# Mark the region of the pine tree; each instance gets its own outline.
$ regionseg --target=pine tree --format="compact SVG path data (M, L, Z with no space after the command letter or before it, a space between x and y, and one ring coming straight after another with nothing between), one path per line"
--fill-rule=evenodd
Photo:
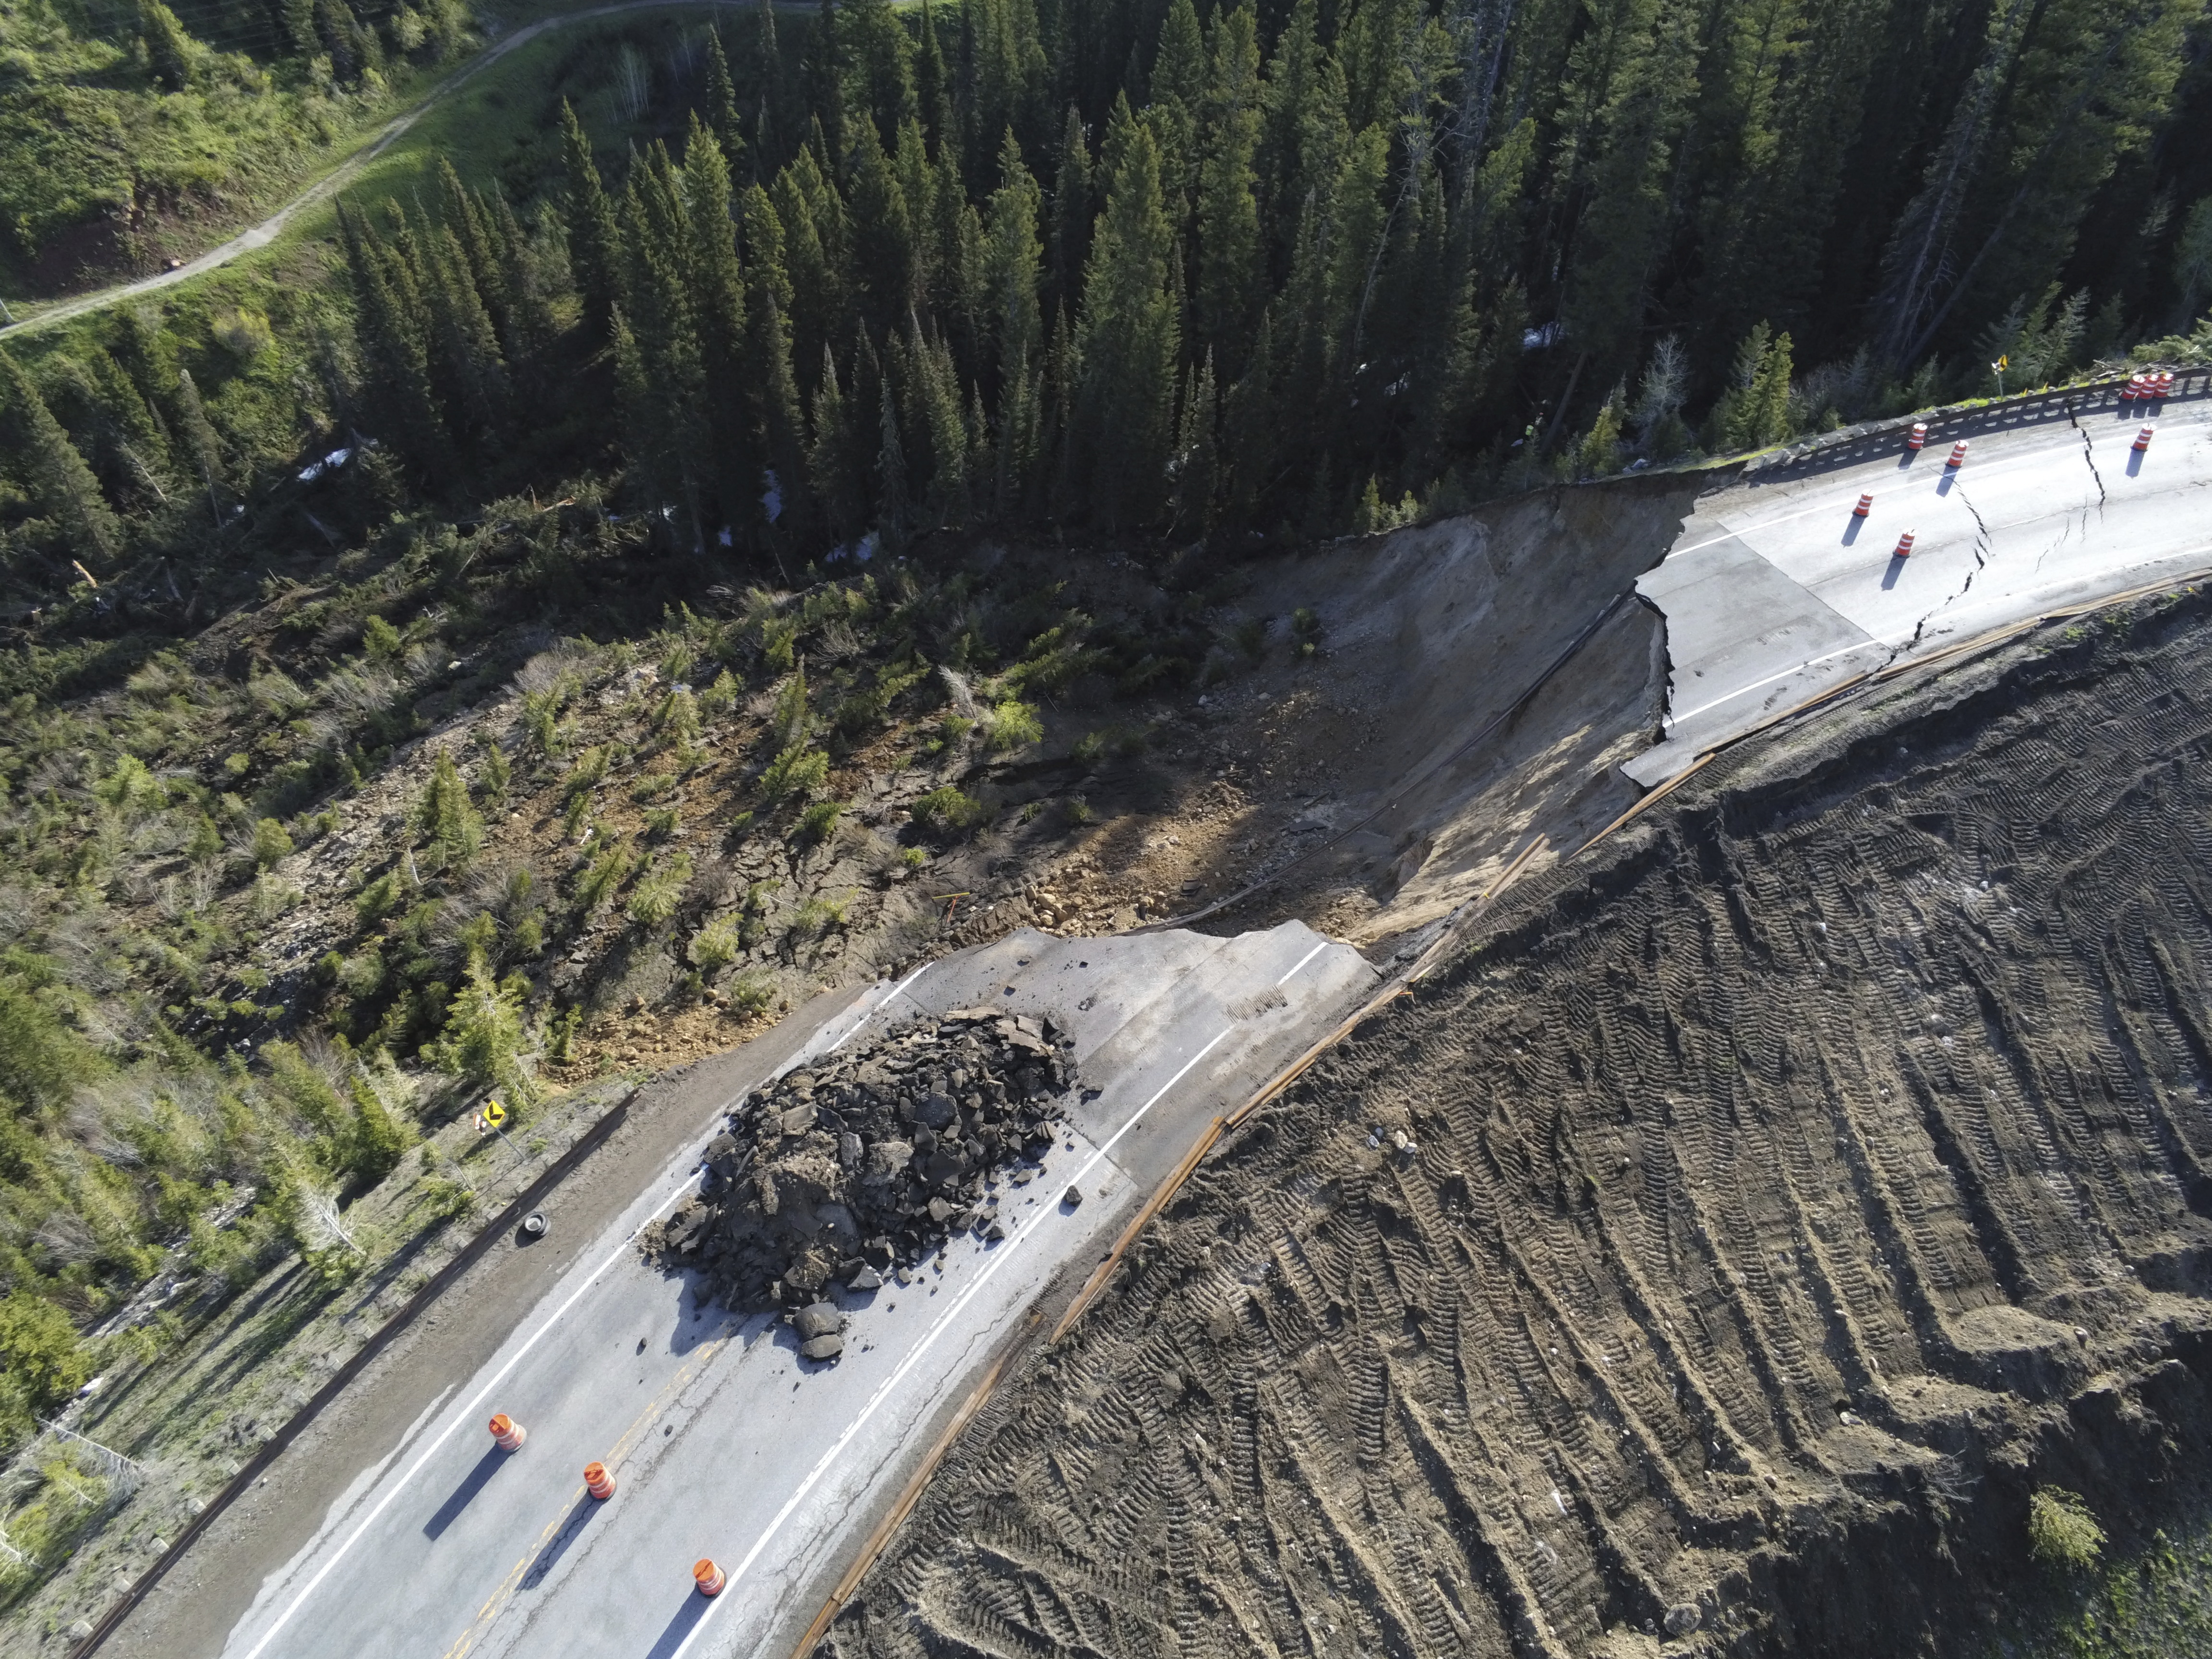
M917 106L939 155L959 145L959 135L952 106L949 72L927 0L922 0L919 37L912 61Z
M996 385L1002 389L1014 384L1017 362L1026 368L1041 362L1042 335L1039 281L1042 249L1037 228L1042 194L1024 164L1012 127L1006 130L1000 153L1000 187L991 196L984 258L990 334L996 348Z
M1183 533L1210 534L1215 525L1214 495L1218 469L1217 442L1218 410L1212 353L1208 350L1195 374L1186 376L1174 459L1176 526Z
M468 276L504 346L507 345L511 326L512 302L506 290L506 270L496 247L493 226L480 198L465 186L447 159L441 155L436 170L441 217L446 229L455 238L465 259Z
M884 550L894 553L904 548L910 512L908 473L899 429L899 422L890 378L886 375L880 385L879 446L876 466L878 528Z
M566 185L563 202L570 261L587 326L600 338L610 335L611 313L621 300L621 264L615 215L586 136L571 106L562 100L562 144Z
M843 66L836 0L821 0L817 20L805 59L805 78L807 103L815 120L819 124L825 148L823 164L828 170L836 173L845 153L847 138L843 97Z
M490 197L491 217L500 264L501 286L508 303L507 349L511 358L519 362L531 359L544 349L555 332L554 318L525 234L503 192L495 189Z
M1261 168L1274 235L1270 266L1278 281L1288 272L1301 215L1309 203L1326 191L1335 175L1349 137L1341 71L1320 41L1317 0L1295 0L1269 66L1263 97L1265 111Z
M746 150L735 91L718 27L710 26L708 31L708 73L704 97L706 122L721 151L729 171L734 173L744 167Z
M761 465L744 391L746 318L744 279L736 246L728 170L714 136L694 116L684 153L687 219L692 238L690 308L696 320L711 433L707 451L720 516L734 526L752 517L759 493Z
M921 296L917 289L914 224L906 197L871 125L862 125L854 133L855 172L850 203L853 228L853 267L870 320L879 329L896 327Z
M1145 115L1159 146L1163 188L1169 200L1171 222L1180 226L1188 210L1188 202L1197 179L1200 127L1208 79L1208 66L1203 33L1192 0L1172 0L1164 23L1150 80L1150 101Z
M1164 198L1158 150L1149 126L1137 119L1125 98L1117 100L1105 149L1110 169L1106 210L1100 218L1085 274L1076 351L1081 371L1075 416L1077 450L1088 457L1086 503L1097 523L1109 529L1150 523L1159 511L1170 438L1178 342L1178 301L1170 284L1174 239Z
M139 0L139 25L149 65L155 77L171 91L181 91L189 84L197 44L174 14L161 0Z
M870 500L863 470L854 464L858 447L854 403L844 396L839 382L834 356L824 347L823 367L812 408L812 437L809 450L809 478L830 538L839 546L848 543L866 531Z
M1255 162L1261 131L1259 57L1251 9L1242 6L1217 16L1213 32L1212 75L1206 103L1197 213L1200 256L1197 313L1199 337L1217 355L1225 372L1234 374L1242 365L1263 278Z
M1077 109L1070 105L1064 123L1053 194L1050 243L1050 297L1055 305L1072 309L1079 298L1093 216L1091 159L1085 125Z
M0 351L0 397L17 432L22 463L40 510L62 532L69 555L93 569L104 570L112 566L123 548L120 526L101 495L94 475L29 379L8 355Z
M178 406L180 432L205 489L212 519L218 528L222 521L220 491L225 477L219 444L212 425L207 416L196 385L188 371L179 368L178 379Z
M848 317L850 301L842 255L842 213L834 191L829 189L811 152L803 149L777 177L768 200L781 231L782 262L791 293L789 319L796 363L818 364ZM823 235L824 216L818 204L827 198L829 236Z
M467 257L450 227L424 228L418 233L423 283L430 305L433 381L441 386L447 427L480 445L492 440L507 423L509 389L505 363L490 317L472 280Z
M635 169L623 205L619 228L628 264L623 284L635 310L627 315L641 400L628 411L627 424L639 447L631 451L653 507L682 506L687 541L695 549L704 546L704 493L709 471L711 436L704 412L704 367L689 280L692 244L688 216L662 147L656 143L644 167Z

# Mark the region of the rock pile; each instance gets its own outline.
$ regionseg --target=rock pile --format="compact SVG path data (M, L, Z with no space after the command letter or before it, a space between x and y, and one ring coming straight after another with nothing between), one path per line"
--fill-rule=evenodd
M807 1358L832 1358L842 1349L842 1317L823 1293L834 1279L866 1291L921 1260L953 1233L974 1228L989 1239L1005 1236L984 1184L997 1170L1038 1157L1050 1146L1072 1075L1068 1041L1050 1022L980 1008L961 1010L799 1068L746 1099L708 1148L702 1190L643 1239L648 1252L669 1266L700 1269L714 1299L738 1310L793 1309Z

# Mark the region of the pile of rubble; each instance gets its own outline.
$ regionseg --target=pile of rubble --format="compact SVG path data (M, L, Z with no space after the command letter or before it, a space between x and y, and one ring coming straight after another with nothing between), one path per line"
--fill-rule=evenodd
M1010 1164L1018 1184L1031 1178L1030 1164L1050 1146L1073 1075L1068 1041L1051 1021L969 1008L805 1065L746 1098L708 1148L702 1190L643 1239L648 1252L666 1265L701 1271L708 1296L736 1310L792 1310L807 1358L835 1358L843 1347L842 1315L823 1293L834 1279L865 1291L910 1268L955 1233L972 1229L990 1240L1006 1236L985 1183Z

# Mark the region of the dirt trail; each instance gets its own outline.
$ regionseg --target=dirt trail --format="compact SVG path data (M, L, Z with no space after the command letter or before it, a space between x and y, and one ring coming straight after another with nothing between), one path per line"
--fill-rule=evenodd
M717 0L618 0L532 22L487 45L483 51L431 88L421 100L374 131L326 173L267 216L173 270L62 300L18 321L0 325L0 337L28 333L126 300L170 287L222 266L246 253L271 245L298 210L338 191L416 124L423 114L511 52L549 31L575 21L688 3L717 3Z
M1518 891L1457 968L1370 1023L1224 1146L1142 1242L1118 1285L1057 1351L1029 1351L826 1641L835 1653L1632 1655L1953 1651L2023 1563L2026 1495L2045 1480L2083 1492L2124 1542L2201 1481L2211 1413L2211 1026L2203 1012L2212 939L2212 593L2191 592L1917 680L1724 763L1606 848Z

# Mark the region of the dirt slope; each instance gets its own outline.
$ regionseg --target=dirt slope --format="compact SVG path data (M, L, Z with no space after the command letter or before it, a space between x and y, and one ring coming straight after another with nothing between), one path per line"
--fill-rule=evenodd
M2212 595L2198 592L1893 690L1735 762L1598 852L1524 890L1456 969L1372 1021L1201 1170L1108 1295L1058 1351L1027 1354L826 1641L837 1654L1344 1654L1953 1653L2023 1565L2026 1495L2044 1480L2082 1491L2122 1540L2153 1525L2205 1467L2212 1020L2203 1011L2212 951Z

